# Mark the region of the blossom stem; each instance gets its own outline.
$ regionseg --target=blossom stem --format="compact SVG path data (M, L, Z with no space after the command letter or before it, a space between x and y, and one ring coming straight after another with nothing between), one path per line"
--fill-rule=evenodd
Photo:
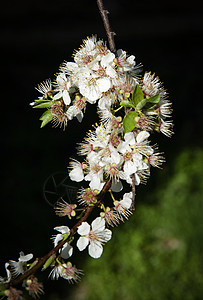
M68 237L59 242L57 246L55 247L43 257L36 260L37 261L32 268L27 271L15 279L13 279L8 283L4 284L7 289L8 287L18 285L20 283L25 279L31 275L36 273L37 270L40 269L51 256L55 255L62 246L69 241L77 230L77 229L81 224L81 223L85 221L91 213L93 209L99 205L103 199L108 190L110 189L111 185L111 180L109 179L105 184L103 188L99 194L97 196L97 203L93 206L88 206L85 210L84 214L81 218L72 228Z
M107 36L109 44L109 47L111 51L115 53L116 51L115 43L114 40L114 36L115 34L111 29L108 17L108 11L104 9L103 1L101 0L97 0L97 4L103 21Z
M114 113L115 113L122 109L124 107L122 106L121 106L115 110L114 109Z

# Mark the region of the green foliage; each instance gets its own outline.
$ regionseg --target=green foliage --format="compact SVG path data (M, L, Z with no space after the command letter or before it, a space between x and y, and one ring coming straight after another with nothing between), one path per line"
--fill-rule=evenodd
M125 116L123 120L124 131L125 133L130 132L134 129L137 122L135 118L137 117L137 113L136 111L132 111L130 112L126 115Z
M202 201L203 187L202 181L203 167L201 163L203 160L203 151L198 150L194 151L186 151L179 155L175 162L170 178L166 178L164 171L160 171L159 187L152 193L145 195L145 204L137 205L137 209L129 221L115 228L111 242L104 246L104 252L101 258L97 260L89 258L84 268L85 274L78 293L74 299L93 300L122 300L195 300L200 300L203 293L203 220L202 216L203 212L203 205ZM151 203L152 197L156 205L148 205L146 203Z
M52 106L53 105L53 101L47 101L42 103L41 103L37 105L33 106L33 108L48 108Z
M133 90L132 98L133 102L135 105L136 106L140 101L144 99L144 95L142 91L142 90L138 84L135 86L134 92Z
M41 125L41 129L43 127L53 119L53 116L50 110L46 110L42 115L40 118L41 122L42 121Z

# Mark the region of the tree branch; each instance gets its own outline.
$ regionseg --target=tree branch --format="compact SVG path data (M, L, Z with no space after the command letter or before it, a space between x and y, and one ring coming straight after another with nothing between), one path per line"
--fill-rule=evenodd
M56 255L58 251L64 244L68 242L77 230L77 229L81 224L82 222L86 221L86 220L91 213L94 208L98 206L103 199L108 190L110 189L111 185L111 180L109 179L105 184L103 188L99 194L97 196L97 200L98 200L95 206L89 206L85 209L85 213L84 214L78 222L74 225L70 231L70 234L67 239L60 241L56 247L55 247L49 252L44 256L38 260L34 266L16 279L12 279L12 280L4 286L8 287L17 285L20 283L25 279L31 275L36 273L37 270L42 267L45 263L52 255Z
M97 0L97 4L103 21L107 36L109 44L109 47L111 51L115 53L116 51L115 43L114 40L114 36L115 34L111 29L108 17L108 11L104 9L103 2L102 0Z

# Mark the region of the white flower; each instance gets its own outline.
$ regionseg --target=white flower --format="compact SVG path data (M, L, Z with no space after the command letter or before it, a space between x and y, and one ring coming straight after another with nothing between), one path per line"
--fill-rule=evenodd
M53 280L58 280L59 277L61 277L71 282L71 283L78 282L80 279L80 275L84 274L83 273L82 270L78 270L75 266L73 266L71 262L67 262L67 264L63 263L62 265L58 265L54 266L54 267L50 273L49 276Z
M98 217L92 222L91 226L86 222L81 222L83 223L79 226L77 231L79 235L81 235L77 242L77 246L80 251L83 251L88 245L88 251L90 256L94 258L98 258L102 255L103 249L103 244L111 239L112 233L109 229L105 229L105 219L100 217Z
M54 247L56 247L60 241L64 239L64 234L69 234L70 230L67 226L59 226L54 228L54 230L56 230L61 233L54 236ZM62 248L61 251L61 257L65 259L67 259L71 256L72 256L73 251L73 247L72 247L67 243L65 243Z
M75 105L71 106L70 105L67 111L66 114L69 120L72 120L74 116L75 117L77 118L79 122L81 122L83 118L83 112Z
M111 82L109 78L107 77L97 77L99 76L93 73L93 75L88 68L83 68L83 72L82 70L79 76L78 85L81 94L86 97L87 101L93 104L101 97L103 92L105 92L109 90L111 86Z
M45 97L50 93L52 93L52 84L50 79L49 79L45 81L44 81L38 85L38 87L36 88L34 88L44 96L39 97L39 99L47 98Z
M133 71L134 68L136 63L135 62L135 57L136 56L132 55L127 58L127 56L126 51L124 51L121 49L120 48L117 52L118 56L117 59L117 63L119 67L119 70L122 72Z
M21 274L22 274L26 271L27 267L27 266L26 262L32 259L33 258L33 254L24 255L24 254L21 250L20 255L19 259L18 257L18 262L11 260L10 259L9 264L11 267L11 274L15 277L16 277Z
M123 195L123 199L120 201L116 201L114 202L115 208L115 209L119 214L122 221L123 219L123 217L127 219L132 213L130 209L131 208L132 200L132 192L128 192L130 193L126 193Z
M170 120L166 121L165 122L162 118L159 125L159 131L168 137L171 137L172 136L174 132L173 131L173 122Z
M106 75L110 77L111 78L116 78L118 76L117 73L114 68L115 63L114 62L115 56L116 55L111 52L108 52L107 54L102 57L101 61L101 65L105 70Z
M103 180L103 168L101 168L99 164L93 163L94 164L90 164L90 172L86 175L84 179L87 181L90 181L89 185L92 190L101 190L105 184Z
M151 72L145 72L143 79L143 91L145 95L146 96L150 97L156 95L156 94L160 94L160 96L163 100L165 98L167 93L166 92L163 87L163 85L160 81L158 77L155 77L155 74L151 74Z
M62 98L65 104L65 105L69 105L71 103L70 94L69 96L69 91L71 87L71 83L69 79L66 77L65 73L61 73L57 76L56 81L56 85L58 87L54 90L57 91L57 95L56 93L53 98L55 100Z

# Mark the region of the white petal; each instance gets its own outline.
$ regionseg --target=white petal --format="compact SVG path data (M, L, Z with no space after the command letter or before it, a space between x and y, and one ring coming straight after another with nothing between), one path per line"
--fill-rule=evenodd
M123 189L123 185L121 181L119 180L120 181L115 181L113 178L111 186L111 190L114 192L119 192Z
M111 83L109 78L103 77L105 78L100 78L97 80L97 84L99 88L100 92L105 92L109 90L111 86Z
M7 281L5 282L9 282L10 281L12 276L11 277L11 273L9 269L10 266L9 263L5 263L5 267L7 275Z
M130 161L126 161L123 168L124 171L127 176L131 175L137 171L137 169L134 162Z
M125 141L129 143L131 145L135 144L135 140L134 133L133 132L129 132L125 134L124 137Z
M64 90L63 93L63 100L65 104L66 105L70 105L71 101L69 93L67 90Z
M97 244L93 242L91 242L88 248L89 255L94 258L98 258L102 255L103 251L103 248L101 244Z
M138 143L141 143L142 142L150 136L150 134L146 131L142 131L137 135L136 139Z
M92 223L91 225L92 229L92 231L103 231L105 228L105 219L101 217L97 217Z
M32 259L33 258L33 254L23 255L21 255L22 251L20 254L20 256L18 260L24 262L26 262Z
M117 76L117 72L115 71L113 67L109 66L108 65L106 69L106 73L109 77L114 78L118 77Z
M54 239L54 246L55 248L62 239L63 241L63 237L64 238L62 234L57 234Z
M123 197L123 200L120 201L120 203L122 206L123 207L127 209L129 209L131 207L132 201L132 192L128 193L125 193Z
M77 246L80 251L83 251L87 246L89 242L89 239L86 237L80 237L77 242Z
M77 167L73 169L69 174L70 179L73 181L79 182L83 180L84 179L84 175L83 172L82 167Z
M64 234L64 233L68 233L70 230L68 226L57 226L59 227L54 227L54 230L56 230L61 233Z
M94 104L101 96L101 92L98 85L94 83L95 84L90 84L87 82L80 82L79 87L80 93L88 99L86 100L92 104Z
M67 259L71 256L72 256L73 251L73 247L71 246L67 243L63 246L61 253L61 257L65 259Z
M59 93L58 91L58 93L54 95L53 100L55 100L59 99L63 97L63 94L61 90Z
M82 222L82 223L78 228L77 232L79 233L77 234L83 235L87 235L90 231L90 225L86 222Z
M105 229L104 232L104 236L105 242L106 242L110 240L112 236L112 234L111 230L107 229Z
M81 112L77 114L76 117L79 123L80 122L81 123L84 115L83 112Z
M140 178L135 172L135 184L138 185L140 184Z
M105 67L109 65L110 64L112 64L115 57L115 56L116 55L111 52L108 53L102 57L101 62L102 67Z

